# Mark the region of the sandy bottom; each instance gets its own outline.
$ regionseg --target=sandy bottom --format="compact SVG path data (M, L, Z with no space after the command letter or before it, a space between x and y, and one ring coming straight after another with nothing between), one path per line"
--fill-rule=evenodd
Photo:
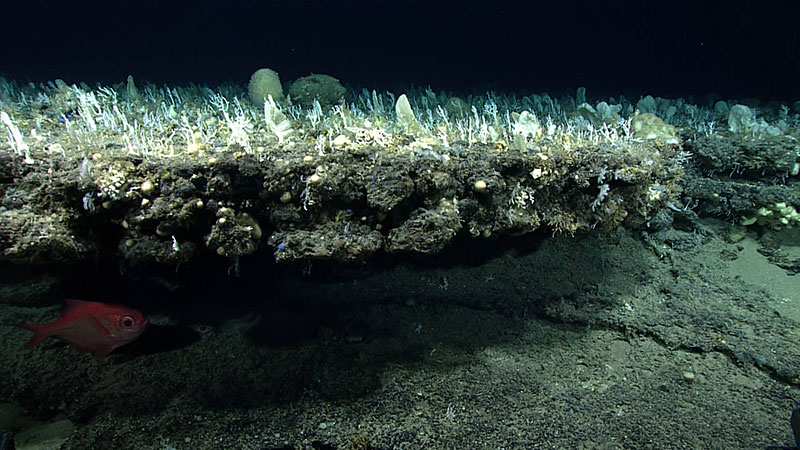
M727 224L709 221L703 231L671 231L661 245L647 244L623 231L604 237L560 237L474 261L467 258L449 263L401 265L386 270L291 277L260 287L256 269L243 262L244 278L212 287L200 285L181 296L226 297L207 306L148 311L154 324L140 341L97 361L59 343L24 349L29 333L9 326L0 327L4 363L0 369L0 428L17 432L18 449L267 449L272 448L413 449L624 449L746 449L795 445L788 419L800 396L800 280L759 253L764 237L750 234L737 243L726 242ZM56 317L60 307L37 308L0 303L0 322L46 322ZM800 258L797 232L774 233L787 258Z

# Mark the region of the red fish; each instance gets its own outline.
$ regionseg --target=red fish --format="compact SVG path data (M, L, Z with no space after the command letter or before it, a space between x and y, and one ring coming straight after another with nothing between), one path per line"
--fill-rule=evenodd
M66 299L66 306L59 320L46 324L16 324L16 326L29 330L35 333L26 346L32 347L52 336L62 340L75 347L78 351L91 353L96 357L105 356L118 347L129 343L137 339L144 331L149 320L140 312L122 305Z

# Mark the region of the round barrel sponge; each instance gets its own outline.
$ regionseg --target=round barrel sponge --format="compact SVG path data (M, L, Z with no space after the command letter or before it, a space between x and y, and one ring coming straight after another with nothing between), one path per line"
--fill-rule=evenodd
M338 79L328 75L318 74L314 74L304 77L302 77L293 82L289 89L289 94L291 98L292 102L296 103L307 109L313 107L314 100L317 100L324 109L344 102L346 97L347 91L341 84Z
M251 76L248 89L249 98L257 105L263 106L265 100L271 95L276 102L281 102L285 100L283 90L278 73L271 69L263 68L258 70Z

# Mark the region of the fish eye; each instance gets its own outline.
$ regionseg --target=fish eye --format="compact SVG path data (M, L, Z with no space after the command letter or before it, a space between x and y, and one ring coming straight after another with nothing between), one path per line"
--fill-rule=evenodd
M135 319L131 316L124 316L122 319L121 323L123 327L132 327L135 323Z

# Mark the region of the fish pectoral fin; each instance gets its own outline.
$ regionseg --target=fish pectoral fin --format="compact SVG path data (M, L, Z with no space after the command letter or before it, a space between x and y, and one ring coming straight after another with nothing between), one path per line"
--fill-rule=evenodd
M94 316L88 316L88 321L93 328L104 336L108 337L112 336L112 332L98 319Z

